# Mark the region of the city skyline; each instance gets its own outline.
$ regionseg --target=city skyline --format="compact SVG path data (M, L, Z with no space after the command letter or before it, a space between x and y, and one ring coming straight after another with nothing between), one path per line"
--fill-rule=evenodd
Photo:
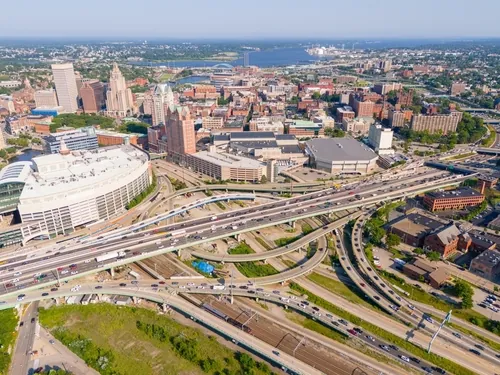
M217 5L196 0L188 4L154 2L155 14L166 14L169 23L162 17L127 18L137 10L137 3L127 0L121 2L120 7L91 0L82 4L74 3L70 5L60 0L54 0L52 8L40 3L33 4L23 0L15 4L7 2L2 9L11 16L0 26L0 38L26 37L57 38L62 35L66 38L84 37L97 38L125 38L214 39L259 39L280 38L284 39L307 38L385 38L475 38L500 37L500 28L494 18L500 9L500 4L490 0L481 0L473 4L464 0L435 2L424 0L419 3L418 8L392 0L385 1L383 6L364 0L358 1L354 9L349 3L316 2L312 8L308 3L296 0L288 1L279 0L271 3L257 0L249 10L240 4L228 2L223 5ZM29 6L30 12L15 12L24 3ZM58 22L39 23L40 16L49 21L53 16ZM224 23L212 22L224 13ZM168 17L169 14L185 15L185 17ZM89 30L88 19L92 19L93 27ZM426 11L424 18L421 12L426 9L431 11ZM78 13L78 19L71 16Z

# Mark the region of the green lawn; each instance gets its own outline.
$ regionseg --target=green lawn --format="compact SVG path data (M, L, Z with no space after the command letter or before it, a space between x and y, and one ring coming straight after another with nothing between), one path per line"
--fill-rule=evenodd
M240 242L237 246L229 250L228 253L232 255L235 254L251 254L256 252L245 242Z
M282 247L294 242L300 238L301 236L300 234L299 236L291 237L285 237L274 240L274 241L277 246L278 247Z
M17 334L16 329L18 322L18 320L14 309L0 310L0 375L6 375L10 364L11 359L11 355L9 349L15 341Z
M425 349L403 339L381 328L374 323L368 322L343 309L319 297L297 284L292 282L290 288L308 297L308 301L315 304L332 313L343 318L388 342L400 347L416 356L429 361L442 368L457 375L472 375L476 373L463 367L447 359L434 354L427 353Z
M154 311L131 307L122 307L106 304L85 305L70 305L54 307L47 310L40 309L40 322L69 348L102 374L107 375L137 374L146 375L161 374L170 375L181 374L185 375L218 374L236 374L252 372L257 375L270 374L269 368L264 363L257 363L245 354L233 352L217 342L213 336L208 336L201 330L185 326L166 316L157 315Z
M372 309L381 310L376 307L368 302L359 295L365 294L358 288L354 286L350 287L340 281L332 279L317 273L313 272L307 278L313 282L319 285L329 291L344 298L345 299L353 303L358 304Z
M174 74L170 73L163 73L160 77L160 79L159 77L160 82L167 81L171 80L174 76Z
M269 264L265 264L264 262L246 262L242 263L234 263L239 272L241 272L245 277L250 278L261 277L273 275L280 273L274 267Z

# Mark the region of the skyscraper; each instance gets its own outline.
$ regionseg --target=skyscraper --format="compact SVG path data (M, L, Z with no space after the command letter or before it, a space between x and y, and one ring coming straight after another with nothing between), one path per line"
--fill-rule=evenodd
M81 96L85 113L97 113L103 108L104 104L104 87L102 83L97 80L92 81L84 82L80 90L80 96Z
M152 122L153 126L165 123L165 116L168 108L174 105L174 96L170 86L167 84L158 84L155 88L154 93L147 99L151 101Z
M108 90L106 94L107 102L106 100L107 112L110 116L121 118L131 114L134 112L133 107L133 99L131 90L126 86L126 82L121 72L118 67L117 63L113 63L113 68L111 72Z
M172 106L167 108L166 119L167 153L174 158L186 154L192 154L196 153L196 140L194 126L194 122L187 107L178 107Z
M243 65L244 67L248 67L249 65L250 57L250 53L248 52L244 52L243 58L244 62L243 60Z
M52 64L53 79L55 84L56 92L59 105L63 107L64 112L69 113L73 113L77 111L78 107L77 99L78 93L74 69L72 63L68 63L64 64Z

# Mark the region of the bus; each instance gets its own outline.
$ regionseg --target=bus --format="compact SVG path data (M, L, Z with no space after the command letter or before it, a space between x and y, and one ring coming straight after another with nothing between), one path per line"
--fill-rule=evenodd
M176 238L185 236L186 232L187 231L183 229L181 230L171 232L171 236L172 238Z

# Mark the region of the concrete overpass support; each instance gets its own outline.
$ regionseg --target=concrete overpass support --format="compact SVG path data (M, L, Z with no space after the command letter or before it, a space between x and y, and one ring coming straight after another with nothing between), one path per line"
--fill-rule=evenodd
M295 224L297 223L294 221L292 221L288 223L290 227L291 226L294 230L296 226Z
M162 310L164 313L168 311L167 306L166 302L165 304L164 302L162 305Z
M116 277L115 276L114 266L113 268L112 266L109 270L112 278Z
M176 251L178 258L181 258L181 249L177 249Z

